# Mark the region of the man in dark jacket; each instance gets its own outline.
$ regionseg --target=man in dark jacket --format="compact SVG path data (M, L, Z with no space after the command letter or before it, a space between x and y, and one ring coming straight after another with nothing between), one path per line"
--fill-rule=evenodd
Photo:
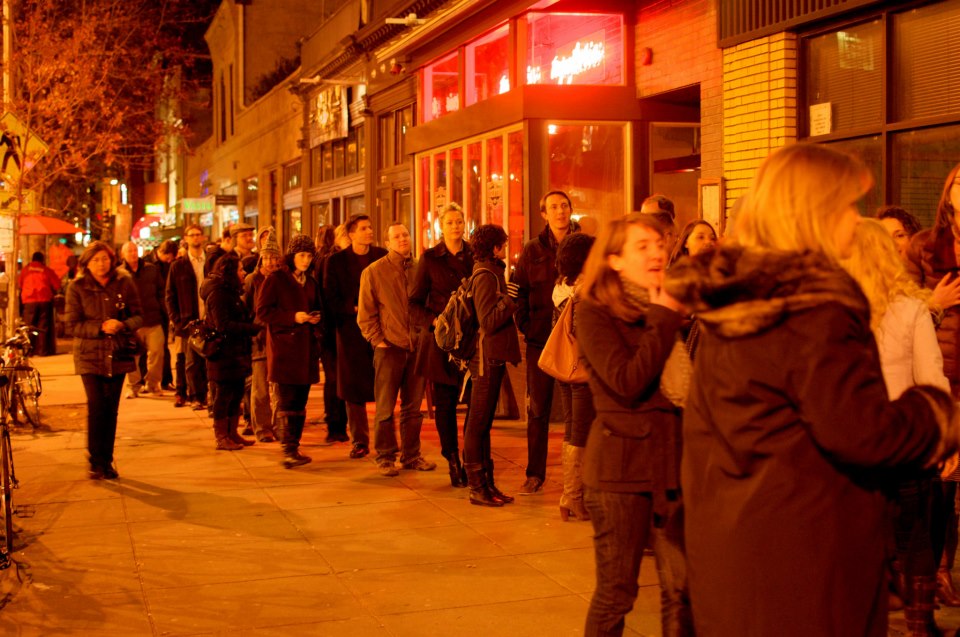
M194 409L206 409L207 387L205 361L188 346L186 325L204 316L204 308L199 296L199 290L204 278L204 266L206 259L203 246L205 240L201 227L195 223L185 227L184 237L187 245L187 255L178 258L172 263L167 282L165 298L167 311L176 336L180 338L180 352L177 356L177 393L175 406L179 407L185 405L189 394L194 400Z
M170 268L173 261L177 256L178 248L176 242L166 239L143 259L148 262L153 263L160 270L161 289L165 291ZM170 349L169 328L169 320L164 301L161 305L163 313L162 325L164 337L164 353L161 386L163 390L173 390L173 380Z
M121 249L122 262L120 267L130 274L137 289L140 298L143 322L137 333L147 350L146 359L146 375L141 374L142 356L136 356L137 369L127 375L128 389L127 398L136 398L145 384L147 391L157 396L162 396L161 386L163 355L165 344L162 324L164 320L164 288L159 269L139 256L137 244L128 241Z
M526 344L527 422L528 457L526 480L520 489L521 495L530 495L539 492L545 479L550 414L553 400L554 379L539 368L538 362L544 346L552 330L553 308L552 294L557 278L556 260L557 246L566 235L579 230L577 224L571 220L572 203L568 195L561 191L550 191L543 196L539 205L541 215L548 224L538 236L525 245L508 289L517 300L519 308L516 316L519 329L524 335Z
M365 403L374 400L374 384L373 353L370 345L364 338L357 323L357 316L361 273L365 268L385 255L387 250L373 246L375 234L368 215L356 215L347 222L346 227L352 246L328 257L324 274L323 291L326 296L327 304L334 315L337 343L337 384L339 396L347 403L348 419L353 445L350 457L361 458L369 454L369 429Z
M418 332L413 323L409 309L409 294L413 286L417 260L412 259L410 233L401 223L391 223L386 232L388 254L361 273L357 322L364 337L374 348L376 416L375 421L375 446L379 471L383 476L395 476L399 474L395 464L398 451L402 468L423 471L435 470L436 464L425 459L420 452L420 435L423 417L421 407L425 379L414 371ZM398 449L394 413L398 395L400 399L400 431L402 448Z

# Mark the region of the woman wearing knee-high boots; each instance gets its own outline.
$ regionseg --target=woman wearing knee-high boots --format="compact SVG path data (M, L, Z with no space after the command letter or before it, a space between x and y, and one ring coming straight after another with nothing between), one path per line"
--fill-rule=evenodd
M580 520L590 520L583 501L582 462L588 436L595 414L592 395L588 383L560 383L560 394L564 404L565 424L561 458L563 470L563 490L559 504L561 520L567 521L570 516ZM567 303L574 304L571 310L575 315L579 299L578 292L583 266L595 239L587 234L577 233L569 235L562 240L557 249L557 269L559 277L553 293L554 324Z
M416 323L421 326L421 339L418 347L415 372L430 381L435 415L435 422L441 445L441 454L447 459L451 484L455 487L466 487L466 477L460 462L456 411L463 381L463 373L449 360L449 356L437 346L433 333L433 325L437 317L444 309L452 293L457 290L462 280L472 273L473 261L470 245L464 240L465 222L463 212L456 203L449 205L440 218L442 233L441 242L424 252L420 259L413 290L410 295L410 311Z
M514 319L518 306L507 294L504 273L505 265L503 261L508 237L502 226L487 224L479 227L472 236L472 248L474 260L472 289L474 306L479 326L479 333L476 351L468 366L472 380L472 390L464 436L464 465L470 490L469 499L473 505L500 506L513 501L513 497L504 494L495 487L493 462L491 456L490 432L507 363L518 364L521 359L518 334Z
M204 281L200 294L206 305L206 320L223 338L216 353L207 358L206 365L208 378L215 388L213 407L214 431L218 450L234 451L255 443L242 437L238 431L245 380L251 370L251 357L252 339L262 328L255 324L242 299L242 277L245 273L239 256L234 253L228 253L217 260L209 277Z
M319 382L320 338L318 326L323 318L319 286L310 268L315 252L313 240L305 235L296 235L291 239L286 252L285 263L265 279L257 300L257 320L267 326L268 379L278 385L277 425L280 426L285 468L293 468L310 462L311 458L298 452L306 415L306 404L311 385Z

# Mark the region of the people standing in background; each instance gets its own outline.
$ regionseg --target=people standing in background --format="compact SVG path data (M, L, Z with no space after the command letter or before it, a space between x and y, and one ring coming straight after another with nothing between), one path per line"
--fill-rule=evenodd
M155 264L159 268L163 290L165 290L171 264L177 256L178 249L176 242L168 239L160 243L161 244L144 259ZM164 302L161 307L163 315L162 323L164 338L164 351L161 387L164 391L173 391L175 386L172 371L172 358L170 348L171 343L170 332L170 323Z
M337 382L337 356L335 315L328 301L328 294L322 289L324 307L323 330L321 346L321 360L324 376L323 398L324 402L324 417L327 428L326 442L330 444L337 442L348 442L346 402L338 395ZM317 254L314 264L314 275L318 282L324 281L324 272L328 258L341 249L336 242L336 229L331 225L320 225L315 240Z
M204 361L187 343L188 333L187 326L191 321L205 317L205 309L198 292L204 279L205 252L203 246L205 239L201 227L197 224L190 224L183 230L187 249L185 255L176 259L171 265L166 287L165 300L168 315L173 326L175 336L180 339L179 352L176 359L177 381L175 407L183 407L189 398L193 400L193 408L200 411L207 408L207 381Z
M24 322L34 327L38 333L36 336L31 335L33 355L40 356L56 355L56 334L54 320L54 297L61 288L60 279L53 270L44 264L44 254L38 251L33 253L31 262L22 269L17 282L23 307L22 315Z
M289 241L283 265L265 279L256 300L256 320L267 327L268 380L277 384L278 395L276 419L280 432L284 457L283 466L289 469L311 462L311 458L299 452L301 438L306 418L306 405L311 385L319 382L320 334L322 315L322 302L319 285L310 269L315 255L313 240L305 235L296 235Z
M646 198L642 203L640 211L643 214L650 214L664 227L664 245L668 256L672 254L674 250L677 238L677 231L675 205L672 200L665 196L660 194L655 194Z
M957 274L960 263L960 227L957 212L960 207L960 163L948 173L939 201L933 228L916 233L911 239L907 252L907 270L919 286L934 290L931 304L943 314L937 329L937 336L943 358L944 372L949 381L954 400L960 400L960 295ZM942 483L946 522L945 550L937 575L937 598L943 605L960 606L960 596L957 592L951 574L958 545L958 526L960 519L956 504L957 485L960 480L960 469L944 479Z
M451 295L459 288L462 280L470 276L473 269L473 257L469 243L464 240L465 218L459 205L451 203L440 216L441 239L436 245L426 250L420 258L413 289L409 299L411 315L420 327L421 338L417 350L415 371L430 383L435 415L435 424L440 440L442 456L447 460L451 486L464 488L468 483L461 463L458 436L457 407L462 393L469 399L469 392L460 392L465 381L464 374L437 345L433 331L435 321L445 308Z
M364 339L357 322L361 272L371 264L386 255L386 249L374 246L374 231L368 215L356 215L347 222L346 227L352 246L328 256L324 276L323 289L328 306L334 315L337 343L337 386L340 397L346 402L348 418L353 447L350 453L350 458L362 458L369 454L369 427L365 403L375 401L374 385L373 351L371 345Z
M363 336L374 348L376 414L375 419L375 441L376 461L381 475L391 477L399 474L396 464L398 451L402 469L432 471L437 465L425 459L421 453L420 435L423 418L421 409L425 379L414 371L418 332L409 311L409 293L412 288L417 264L411 253L412 249L409 232L404 225L394 222L388 226L385 237L388 254L364 270L361 275L357 320ZM398 447L394 413L398 396L400 400L399 430L401 443Z
M225 228L219 241L209 243L205 248L204 276L208 275L214 266L217 259L224 255L233 251L235 245L229 227Z
M539 205L540 213L546 224L538 236L524 246L508 288L519 304L516 317L517 326L525 338L525 349L527 393L527 442L528 452L525 481L520 488L520 495L530 495L540 492L546 476L550 417L553 401L554 379L540 369L537 363L552 329L554 304L551 297L557 278L556 259L557 247L564 237L579 230L579 226L571 218L573 211L571 199L564 191L549 191L541 199ZM568 391L568 387L561 387L561 391Z
M121 263L119 267L130 275L138 291L142 315L142 325L136 332L146 348L146 374L141 376L140 361L144 356L136 356L137 368L127 376L128 390L127 398L136 398L143 389L158 397L162 396L161 384L162 376L163 351L165 347L162 324L165 316L163 310L165 289L159 268L139 256L137 244L128 241L121 249Z
M206 359L207 376L216 389L213 400L213 426L217 450L234 451L255 443L242 437L238 431L245 380L249 374L251 362L251 341L263 328L255 324L242 299L242 278L244 274L240 257L232 252L220 257L201 289L201 296L207 309L206 321L222 338L216 353Z
M251 376L250 393L251 399L250 412L253 432L259 442L273 442L277 439L268 373L266 331L260 331L252 339ZM246 277L244 284L244 303L250 316L256 316L256 299L264 280L281 265L281 256L273 226L267 226L259 246L259 260L256 269Z
M892 205L879 208L875 215L894 240L901 255L905 257L912 237L920 231L922 227L918 219L902 207Z

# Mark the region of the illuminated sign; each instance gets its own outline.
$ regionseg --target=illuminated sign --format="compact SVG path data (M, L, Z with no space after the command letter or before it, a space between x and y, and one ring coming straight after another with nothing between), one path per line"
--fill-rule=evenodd
M589 70L599 67L603 64L605 56L605 48L601 32L599 41L576 42L568 54L564 55L558 52L551 62L550 79L556 80L558 84L570 84L575 77Z
M145 214L152 215L161 215L165 214L165 208L164 204L145 204Z

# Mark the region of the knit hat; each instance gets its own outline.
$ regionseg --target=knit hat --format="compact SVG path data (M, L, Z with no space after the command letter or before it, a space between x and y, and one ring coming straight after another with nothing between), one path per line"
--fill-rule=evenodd
M275 229L271 226L267 226L260 231L261 236L265 234L266 236L261 245L259 252L260 254L271 253L279 256L281 253L280 248L277 242Z
M303 252L309 252L310 254L315 256L315 245L312 239L308 236L299 233L291 238L287 248L286 255L294 255Z

